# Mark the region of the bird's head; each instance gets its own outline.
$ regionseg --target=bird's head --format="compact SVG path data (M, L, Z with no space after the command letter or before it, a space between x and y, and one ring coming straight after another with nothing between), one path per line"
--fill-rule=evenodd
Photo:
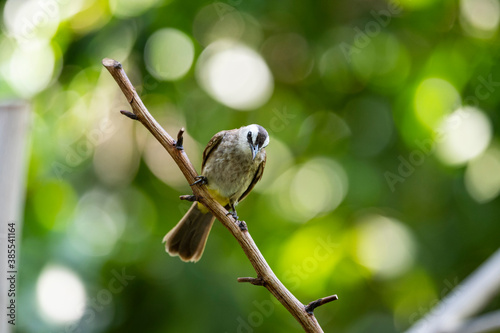
M239 141L245 145L249 146L252 154L252 159L254 159L259 151L264 148L269 144L269 137L267 131L261 126L256 124L252 124L239 129Z

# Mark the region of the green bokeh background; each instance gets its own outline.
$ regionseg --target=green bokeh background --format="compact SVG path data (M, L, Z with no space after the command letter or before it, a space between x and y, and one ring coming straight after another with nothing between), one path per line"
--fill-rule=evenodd
M336 293L340 300L316 309L316 315L325 332L402 332L426 313L498 248L500 231L499 160L500 94L496 82L500 80L498 22L489 28L481 28L468 15L474 11L484 23L498 15L498 3L488 12L475 11L469 1L412 0L389 3L382 1L153 1L79 1L75 11L58 21L46 12L49 23L37 25L28 44L44 41L54 56L47 61L54 67L47 82L30 93L14 83L18 74L6 74L18 47L3 16L0 89L1 99L26 98L33 104L29 162L19 270L19 332L301 332L298 322L262 288L236 282L237 277L254 275L253 269L230 233L218 222L214 225L202 259L194 265L166 255L161 240L190 207L178 197L191 191L167 155L143 128L118 113L129 105L100 61L106 56L120 61L150 111L173 136L180 127L187 128L186 151L198 171L203 148L214 133L256 122L268 129L271 139L263 181L237 209L266 259L282 282L304 303ZM228 37L261 55L273 75L272 97L250 110L236 110L211 97L201 86L196 74L197 61L209 42ZM461 105L469 105L484 118L492 131L486 149L462 163L450 164L436 149L426 153L420 142L437 144L436 130L443 119ZM36 285L43 271L55 265L73 271L84 284L87 300L81 322L59 325L47 319L39 305ZM145 62L145 48L151 35L164 27L184 32L194 47L194 60L187 73L172 81L157 79ZM109 293L110 283L117 272L132 277L118 292ZM473 164L485 154L494 161L474 169ZM484 183L493 185L493 195L481 193ZM62 12L70 2L51 2ZM497 296L485 311L500 307ZM33 62L42 54L32 52ZM495 82L485 88L483 80Z

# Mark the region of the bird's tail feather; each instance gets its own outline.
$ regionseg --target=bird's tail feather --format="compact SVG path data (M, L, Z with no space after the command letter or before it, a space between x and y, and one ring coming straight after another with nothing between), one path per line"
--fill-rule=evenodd
M206 213L200 211L197 202L194 202L190 209L172 230L167 233L163 240L165 244L166 252L173 256L179 256L181 260L195 262L199 260L203 253L207 239L215 218L210 212Z

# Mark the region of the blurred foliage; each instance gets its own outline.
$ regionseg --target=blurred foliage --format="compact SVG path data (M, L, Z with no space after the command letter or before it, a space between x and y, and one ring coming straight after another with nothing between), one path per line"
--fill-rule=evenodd
M120 60L151 114L174 136L181 126L187 129L185 149L194 165L200 168L202 149L214 133L252 123L264 125L272 136L263 180L237 209L278 278L304 303L336 292L340 300L317 309L315 313L325 332L401 332L419 319L498 248L500 229L500 146L499 139L500 71L499 4L496 0L312 1L257 1L229 0L225 2L156 0L7 1L4 5L0 43L0 99L29 98L33 106L29 170L20 261L19 332L301 332L299 324L264 288L238 284L235 278L254 275L253 269L232 236L216 222L201 261L192 265L166 255L161 240L190 207L177 197L191 191L169 156L144 128L120 115L118 110L130 108L111 76L100 65L104 56ZM498 308L500 301L497 296L488 309ZM76 291L79 283L83 284L83 296Z

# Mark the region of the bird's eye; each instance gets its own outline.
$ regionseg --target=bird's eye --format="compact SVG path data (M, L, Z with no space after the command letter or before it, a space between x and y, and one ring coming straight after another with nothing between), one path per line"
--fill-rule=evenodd
M250 139L252 138L252 133L249 131L247 135L247 138Z

